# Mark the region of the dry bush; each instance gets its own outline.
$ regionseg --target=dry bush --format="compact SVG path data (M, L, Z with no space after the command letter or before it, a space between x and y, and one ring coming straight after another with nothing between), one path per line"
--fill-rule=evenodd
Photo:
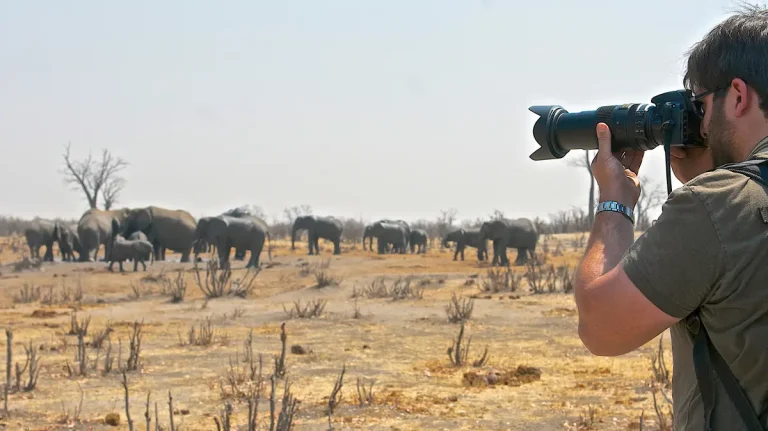
M107 322L104 329L100 332L93 336L92 336L91 340L88 344L93 348L100 349L103 345L104 341L108 339L109 335L113 330L111 327L111 323Z
M186 341L183 339L179 333L179 344L182 346L188 345L208 347L213 344L217 336L216 331L213 326L211 317L206 317L203 322L201 320L197 329L194 324L190 326ZM218 335L219 340L222 344L226 344L226 340L223 334Z
M253 288L253 284L256 278L261 271L261 268L249 268L242 279L231 280L231 267L220 270L217 258L208 261L206 267L205 278L203 279L196 260L194 264L194 275L196 283L207 299L222 297L226 295L236 296L242 298L246 298Z
M346 369L345 365L344 365L338 377L335 381L334 386L328 400L328 407L326 412L328 416L328 420L329 428L333 430L332 421L332 416L337 407L341 404L343 397L342 391L343 385L343 380Z
M134 321L130 338L129 348L130 348L128 361L126 368L129 371L136 371L139 366L139 357L141 349L142 331L144 322L142 318L142 322Z
M559 285L561 286L563 293L571 293L574 288L574 282L573 278L575 274L570 271L571 268L567 265L562 265L557 268L556 278Z
M228 291L228 295L233 295L240 298L247 298L253 287L256 277L260 274L261 270L260 268L249 268L246 272L242 279L236 279L231 281Z
M187 285L186 281L184 279L184 270L179 268L176 278L172 280L165 277L162 278L162 293L171 297L170 301L173 303L178 303L183 301L185 296Z
M353 320L354 319L358 319L362 318L362 314L359 308L357 298L353 298L355 299L354 307L354 311L352 315Z
M380 276L372 280L371 284L359 289L357 287L353 288L352 299L363 296L369 298L390 298L393 300L416 299L422 299L425 288L420 286L414 287L411 286L413 277L399 277L393 281L391 285L387 286L385 276Z
M12 295L13 302L19 304L36 302L40 300L41 296L41 290L40 286L31 286L25 283L19 290L18 294Z
M80 395L79 403L75 405L71 411L65 407L64 401L61 399L62 415L57 422L60 424L71 425L75 425L80 423L80 416L82 412L83 403L84 399L84 392L81 387L79 382L77 383Z
M462 320L458 335L452 346L447 349L447 353L451 362L455 366L462 366L467 364L471 343L471 337L467 338L466 346L461 346L465 328L465 322ZM473 367L483 367L489 360L487 345L481 357L473 362Z
M320 317L327 303L327 300L313 300L308 302L305 306L301 307L301 301L300 299L294 302L294 307L289 310L283 306L284 311L290 320L295 317L302 318Z
M373 387L375 382L371 382L368 388L366 388L364 383L362 382L360 378L357 378L357 384L358 402L360 407L368 406L373 405L374 401L374 396Z
M489 293L506 292L504 291L515 292L519 288L522 278L521 276L510 269L508 266L504 268L489 268L486 273L486 277L481 277L481 288L483 292Z
M320 264L317 265L313 270L317 284L316 285L317 288L321 288L333 285L339 285L343 281L343 277L332 275L328 270L331 260L330 258L325 260Z
M546 266L544 265L546 257L545 256L541 256L537 253L533 258L528 260L526 264L526 272L524 276L527 281L531 291L535 294L540 294L545 292L545 289L552 292L556 289L555 283L556 277L553 265Z
M205 278L201 279L200 269L196 260L194 263L194 274L196 283L207 299L208 298L218 298L224 296L225 290L231 276L231 269L227 268L219 272L219 265L217 259L213 259L207 262L205 274Z
M470 319L473 311L474 304L474 300L470 298L464 298L460 300L455 293L452 293L452 297L450 302L445 308L448 319L450 323L456 323L465 321Z
M657 418L657 424L661 431L672 431L674 422L673 405L671 395L669 393L671 381L664 357L663 344L663 334L659 340L658 350L651 359L651 363L653 372L650 383L653 398L654 408ZM661 395L667 407L666 413L662 404L660 407L657 393Z
M25 356L25 362L22 368L18 362L15 364L16 384L16 392L22 391L27 392L34 390L36 386L41 368L40 367L40 358L37 352L41 350L42 346L34 347L30 339L28 346L24 344ZM25 371L28 371L28 377L26 382L22 387L22 379Z
M154 293L152 288L150 286L146 286L143 281L139 281L131 280L131 292L129 295L130 298L135 300L139 299L144 296Z

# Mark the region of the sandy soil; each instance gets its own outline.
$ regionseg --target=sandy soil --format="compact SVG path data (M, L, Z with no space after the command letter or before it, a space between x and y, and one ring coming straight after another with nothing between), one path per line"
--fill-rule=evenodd
M658 340L620 358L593 357L578 340L576 311L572 293L563 293L559 282L554 293L532 294L525 279L516 291L483 292L481 288L490 266L477 262L474 249L467 249L465 262L452 261L452 251L433 248L425 255L377 255L346 244L342 256L331 256L331 244L321 244L323 255L307 257L304 243L293 252L285 241L273 243L273 260L262 254L265 265L246 299L232 296L207 300L195 282L193 263L178 263L178 254L134 274L132 264L125 265L126 273L109 272L104 263L48 263L16 272L14 266L26 252L15 238L0 239L0 326L13 329L13 361L24 365L24 348L31 340L43 362L35 390L11 392L8 400L9 416L0 422L7 429L126 429L124 391L115 358L112 372L104 373L106 348L86 347L87 375L77 376L77 336L70 335L72 311L78 319L90 318L86 343L109 325L113 358L122 345L121 365L126 364L134 321L143 322L139 368L127 373L133 428L145 430L145 404L149 395L154 430L154 407L157 402L161 429L169 429L168 390L173 394L176 430L216 430L213 417L220 415L226 400L233 406L232 429L245 429L248 405L228 395L232 388L226 382L231 360L243 367L244 342L251 331L254 355L263 355L266 382L259 406L258 429L269 429L269 379L274 357L281 355L280 326L285 323L288 351L285 360L290 391L299 402L294 430L328 430L327 402L340 371L345 366L341 403L332 416L333 429L400 430L552 430L575 429L616 430L639 429L639 418L644 411L644 429L658 429L649 383ZM453 294L474 301L473 313L465 326L465 340L471 335L469 365L452 366L447 352L462 325L449 322L445 309ZM586 239L580 235L557 235L546 239L547 265L575 267ZM423 289L423 297L404 299L356 297L352 295L376 283L379 276L386 286L409 279L411 289ZM300 300L302 304L315 300L327 301L321 316L312 318L289 317L285 311ZM215 334L210 346L188 345L190 327L198 327L208 318ZM163 292L164 279L172 282L180 273L187 286L183 302L173 304ZM326 272L342 282L319 289L312 265L329 262ZM373 385L373 403L359 406L356 379ZM540 379L492 377L514 375L519 366L538 368ZM42 297L26 304L20 296L23 288L40 289ZM232 280L245 277L244 262L234 261ZM121 416L117 428L103 423L110 412ZM487 346L489 361L476 368L470 363L480 357ZM0 335L1 369L5 369L6 339ZM281 408L284 380L277 381L277 410ZM76 422L74 416L83 388L82 410ZM302 346L307 354L291 353L293 345ZM512 267L517 275L525 274L525 267ZM671 353L666 350L667 366L671 368Z

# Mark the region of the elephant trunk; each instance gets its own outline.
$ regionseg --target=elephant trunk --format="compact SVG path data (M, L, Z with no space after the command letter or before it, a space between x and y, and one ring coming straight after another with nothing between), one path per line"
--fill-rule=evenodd
M295 225L295 223L293 227L292 226L291 239L291 249L294 250L295 250L295 237L297 229Z
M269 232L267 232L266 235L268 243L267 252L268 250L268 255L270 262L272 261L271 244L271 236Z

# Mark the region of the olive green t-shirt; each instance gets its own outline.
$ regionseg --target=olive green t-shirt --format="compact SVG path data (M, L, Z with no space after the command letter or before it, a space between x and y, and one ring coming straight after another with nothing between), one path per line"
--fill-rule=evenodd
M758 415L768 409L768 188L742 174L719 169L698 176L670 194L657 221L632 244L622 261L623 269L640 291L661 310L672 316L683 319L672 327L674 427L675 431L704 430L704 413L692 359L692 339L686 330L684 318L697 308L713 343L728 364L747 395ZM746 429L718 380L712 426L714 430L738 431ZM768 158L768 136L756 146L749 158Z

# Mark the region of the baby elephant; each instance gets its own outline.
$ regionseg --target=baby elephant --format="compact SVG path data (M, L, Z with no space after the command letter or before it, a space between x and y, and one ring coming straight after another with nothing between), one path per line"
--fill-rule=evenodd
M113 263L119 262L120 272L124 272L122 262L130 258L134 260L134 272L136 272L138 267L138 263L141 263L146 272L145 258L153 251L152 243L146 240L126 240L122 235L115 235L113 242L111 252L109 270L113 272Z

